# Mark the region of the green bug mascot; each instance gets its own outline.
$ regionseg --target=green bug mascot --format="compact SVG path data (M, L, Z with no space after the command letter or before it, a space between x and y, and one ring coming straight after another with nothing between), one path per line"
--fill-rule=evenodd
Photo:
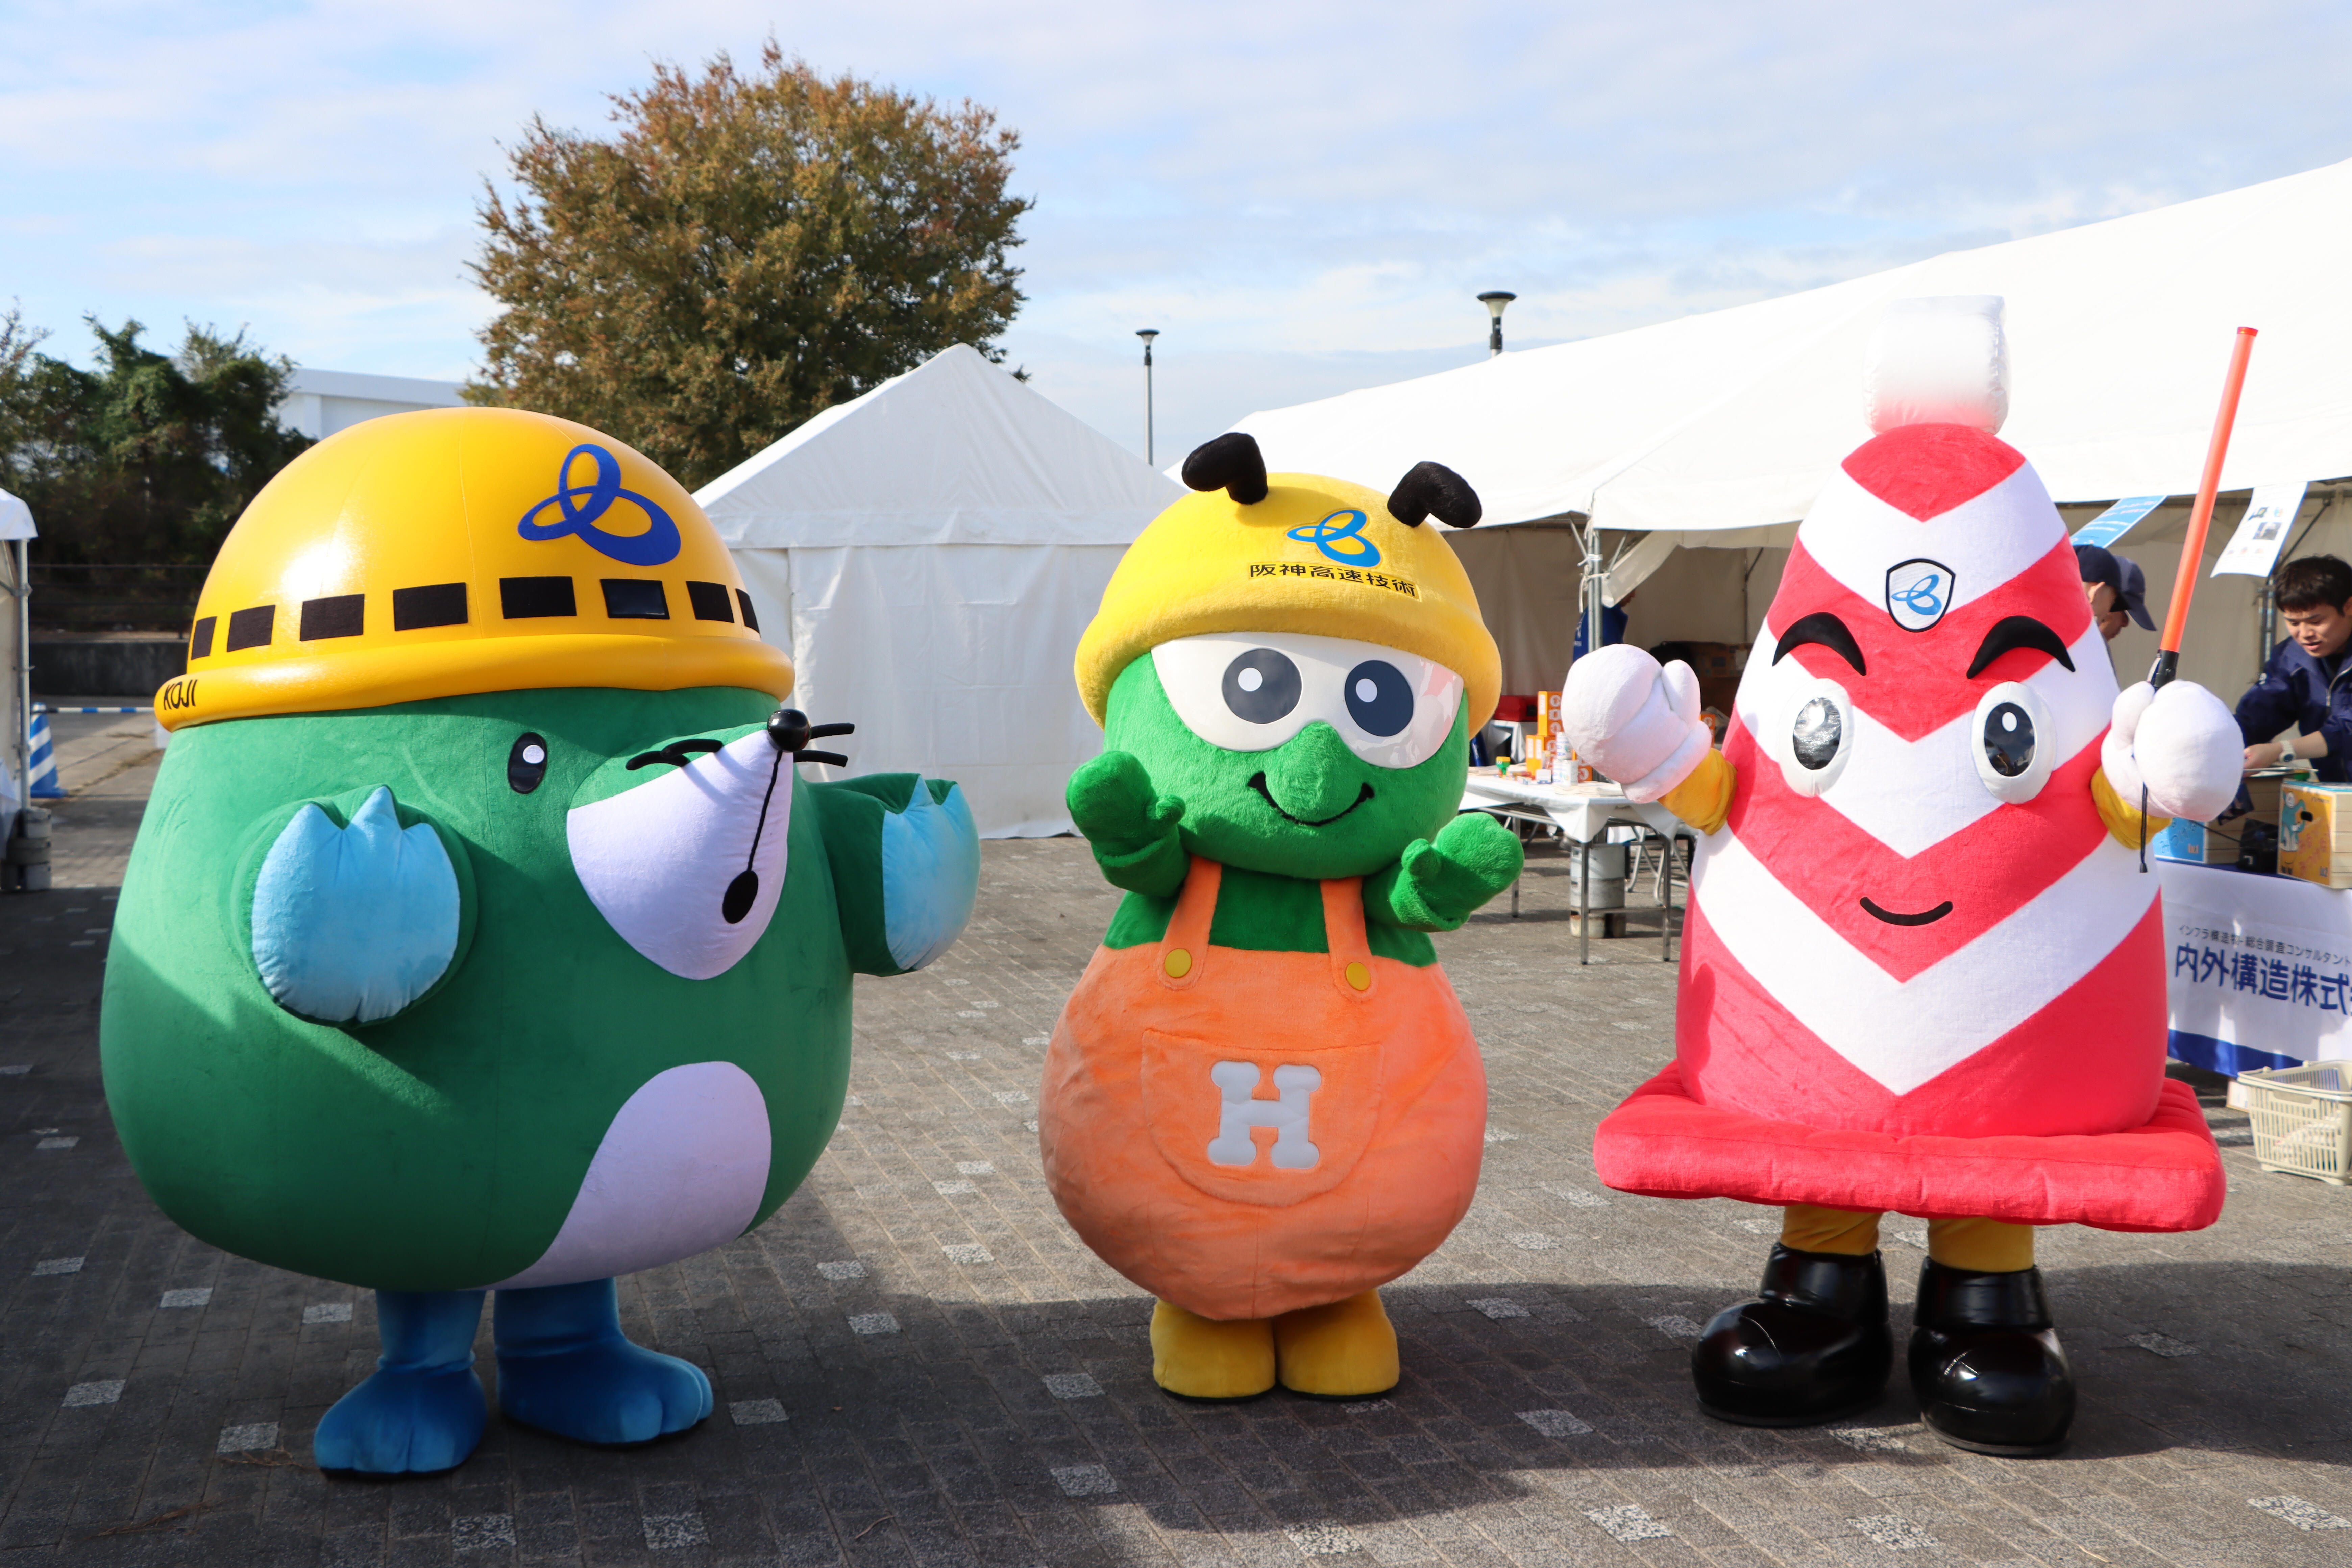
M1500 660L1462 567L1427 518L1466 528L1480 515L1469 486L1437 464L1420 464L1391 496L1310 475L1267 475L1255 440L1232 433L1194 451L1182 469L1195 494L1160 514L1123 557L1077 654L1077 680L1108 748L1074 777L1067 798L1105 877L1128 894L1051 1038L1041 1100L1040 1132L1047 1180L1066 1217L1098 1256L1159 1298L1151 1327L1155 1379L1172 1394L1203 1399L1249 1398L1280 1385L1312 1396L1362 1397L1391 1389L1401 1375L1396 1338L1376 1291L1437 1247L1469 1206L1481 1164L1486 1094L1478 1049L1426 932L1453 929L1518 876L1522 851L1511 831L1483 813L1459 816L1470 733L1496 707Z
M101 1027L106 1091L127 1152L146 1189L174 1221L215 1246L268 1264L376 1289L383 1345L379 1370L326 1413L313 1441L321 1468L385 1476L449 1469L473 1451L487 1415L471 1350L486 1292L494 1289L499 1405L510 1419L592 1444L638 1442L694 1426L713 1408L705 1374L623 1337L613 1277L718 1247L769 1216L804 1177L833 1130L846 1089L852 972L890 975L928 964L961 932L977 888L977 837L956 787L898 774L814 785L795 774L816 731L789 709L791 660L760 639L730 561L699 507L649 459L589 428L519 410L467 409L394 416L362 424L305 453L256 499L225 544L203 590L186 672L157 694L173 739L130 863L107 973Z

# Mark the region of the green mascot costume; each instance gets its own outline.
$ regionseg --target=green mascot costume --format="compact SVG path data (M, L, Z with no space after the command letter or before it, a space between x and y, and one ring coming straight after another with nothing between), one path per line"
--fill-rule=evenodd
M1159 1299L1151 1326L1155 1379L1172 1394L1208 1400L1252 1397L1279 1385L1310 1395L1357 1399L1390 1389L1401 1375L1396 1338L1376 1291L1436 1248L1468 1208L1479 1171L1486 1095L1477 1046L1425 932L1453 929L1519 874L1519 842L1492 816L1459 815L1471 731L1496 708L1500 662L1462 567L1427 518L1469 527L1479 502L1457 475L1423 463L1389 497L1333 479L1266 472L1255 440L1235 433L1194 451L1182 472L1196 492L1158 517L1122 559L1076 656L1081 694L1106 728L1107 751L1074 776L1067 798L1106 878L1128 893L1051 1039L1040 1103L1045 1171L1061 1210L1090 1248Z
M902 774L811 785L793 768L823 734L789 709L791 660L761 640L733 566L700 508L649 459L587 427L518 410L466 409L385 416L334 437L295 461L256 499L223 547L203 591L184 674L157 694L172 739L126 875L100 1028L107 1096L134 1170L167 1215L214 1246L276 1266L375 1289L383 1350L378 1371L328 1411L313 1442L322 1469L383 1475L446 1470L472 1452L487 1415L471 1349L486 1291L495 1290L499 1405L508 1418L591 1444L635 1443L692 1426L713 1408L705 1374L623 1337L613 1278L720 1246L771 1215L807 1173L834 1129L846 1088L852 972L891 975L928 964L961 932L977 888L977 837L956 787Z

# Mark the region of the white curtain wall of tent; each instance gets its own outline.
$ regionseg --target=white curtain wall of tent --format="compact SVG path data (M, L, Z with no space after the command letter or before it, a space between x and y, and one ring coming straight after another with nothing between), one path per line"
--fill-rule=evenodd
M1070 830L1064 793L1070 772L1100 751L1101 734L1078 701L1072 669L1077 641L1128 542L1183 489L968 347L959 345L856 399L826 411L696 493L736 559L767 639L790 647L798 676L793 702L817 722L854 721L856 734L828 744L851 757L846 775L911 770L961 784L983 837L1033 837Z
M0 840L14 835L16 813L26 801L29 786L29 658L26 583L29 542L37 535L32 513L23 500L0 489L0 647L5 647L5 690L0 690Z
M2352 247L2352 162L2149 212L1923 261L1827 288L1578 342L1510 353L1460 370L1248 416L1234 426L1256 436L1273 468L1345 475L1370 484L1420 458L1452 466L1479 489L1490 523L1454 538L1505 648L1507 692L1557 686L1572 641L1587 524L1613 601L1630 594L1628 640L1753 642L1794 529L1833 466L1864 439L1862 374L1866 343L1888 300L1919 296L2004 296L2012 412L2000 435L2032 462L2074 528L2124 496L2171 496L2115 546L2147 570L2150 606L2160 625L2236 327L2259 328L2209 549L2208 571L2255 484L2311 480L2294 552L2352 554L2352 509L2335 504L2352 466L2352 300L2340 274ZM2200 585L2180 670L2232 700L2260 665L2259 581L2231 576ZM2154 658L2155 636L2131 629L2114 647L2118 671L2136 679Z

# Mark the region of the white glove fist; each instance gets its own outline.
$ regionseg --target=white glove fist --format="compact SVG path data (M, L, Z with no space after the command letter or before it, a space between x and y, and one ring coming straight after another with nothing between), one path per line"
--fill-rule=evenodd
M1680 660L1662 668L1648 652L1625 645L1611 645L1573 662L1561 698L1561 725L1570 744L1639 804L1655 801L1689 777L1712 745L1712 732L1701 719L1697 677Z
M2243 740L2230 710L2203 687L2178 679L2158 690L2143 681L2120 692L2112 710L2111 727L2102 744L2101 765L2110 785L2126 805L2138 807L2144 785L2149 813L2197 822L2210 821L2227 806L2239 789L2243 767Z

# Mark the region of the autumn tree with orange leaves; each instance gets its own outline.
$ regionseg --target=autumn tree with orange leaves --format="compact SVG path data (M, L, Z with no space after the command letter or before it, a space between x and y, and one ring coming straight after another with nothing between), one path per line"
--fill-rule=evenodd
M757 452L826 406L856 395L960 341L989 353L1023 300L1009 258L1030 200L1006 194L1017 134L969 100L953 109L848 77L825 80L769 41L756 73L741 73L723 53L697 74L661 63L649 88L613 98L615 133L605 141L533 121L509 157L513 193L488 186L480 215L486 236L473 272L503 309L483 331L487 373L465 391L473 402L530 407L575 419L630 441L693 489Z

